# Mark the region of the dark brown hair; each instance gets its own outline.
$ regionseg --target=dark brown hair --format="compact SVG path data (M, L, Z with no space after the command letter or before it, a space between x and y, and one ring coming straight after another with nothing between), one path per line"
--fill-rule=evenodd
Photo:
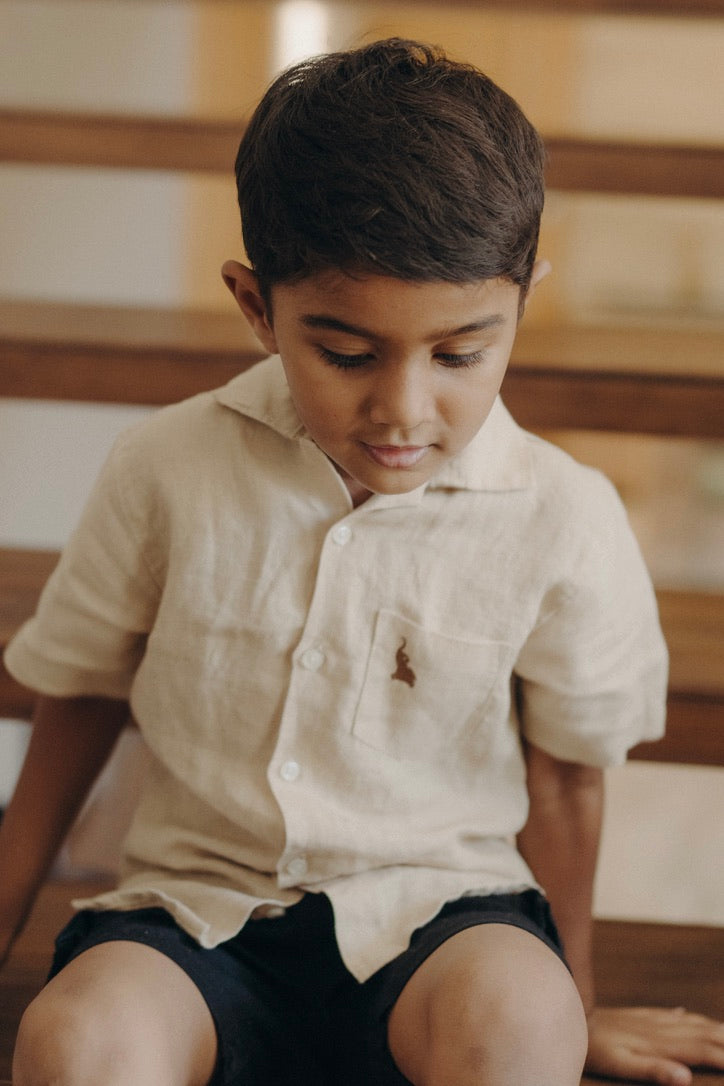
M527 289L535 258L543 200L543 147L540 137L513 99L475 67L450 60L437 47L393 38L350 51L325 55L296 64L273 81L250 120L235 163L245 249L266 297L275 283L292 282L326 269L387 275L407 280L469 282L502 276Z

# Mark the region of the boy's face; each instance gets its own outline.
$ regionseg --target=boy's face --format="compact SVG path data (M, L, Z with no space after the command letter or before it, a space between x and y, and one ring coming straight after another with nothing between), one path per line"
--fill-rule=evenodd
M471 441L488 416L505 374L518 323L520 288L508 280L488 280L467 284L439 282L413 283L383 276L352 277L340 272L325 272L292 284L275 285L272 292L272 314L268 313L251 272L233 261L224 265L224 276L264 347L281 356L295 407L310 436L339 469L357 504L372 493L401 494L421 486Z

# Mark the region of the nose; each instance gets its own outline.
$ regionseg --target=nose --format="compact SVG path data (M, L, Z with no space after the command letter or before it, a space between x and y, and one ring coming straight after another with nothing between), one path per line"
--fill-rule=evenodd
M434 392L432 375L423 363L417 363L413 360L396 360L387 362L374 373L369 398L369 415L371 422L407 433L411 432L420 425L431 421L434 417Z

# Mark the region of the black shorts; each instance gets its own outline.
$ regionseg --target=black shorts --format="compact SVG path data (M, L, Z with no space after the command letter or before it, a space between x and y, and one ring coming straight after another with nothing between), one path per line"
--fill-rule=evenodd
M523 893L463 898L444 906L437 916L413 933L408 949L361 985L347 970L337 949L332 908L326 895L310 894L279 917L250 920L237 936L213 949L202 949L162 908L103 912L84 911L75 916L57 939L51 977L86 949L107 941L130 940L154 947L177 963L198 987L211 1011L218 1035L219 1057L211 1086L269 1086L288 1083L298 1086L402 1086L408 1082L396 1068L387 1045L387 1018L401 991L414 972L436 948L460 930L483 923L506 923L533 933L564 961L560 941L545 898L532 889Z

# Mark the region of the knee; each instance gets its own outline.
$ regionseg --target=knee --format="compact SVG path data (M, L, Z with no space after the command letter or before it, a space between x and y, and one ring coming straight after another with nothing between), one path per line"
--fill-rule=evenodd
M584 1011L574 984L567 976L549 985L537 985L528 990L517 985L501 986L494 999L479 999L474 986L465 992L441 992L431 1008L428 1023L428 1049L423 1086L440 1086L454 1082L468 1086L515 1083L523 1086L578 1086L587 1051L587 1031Z
M92 1024L76 1011L72 1003L64 1005L47 1000L42 993L27 1009L21 1020L16 1039L13 1061L13 1086L62 1086L66 1083L86 1081L78 1076L80 1070L78 1062L94 1040L90 1035Z
M486 1040L478 1048L482 1066L499 1068L503 1072L496 1077L496 1081L538 1084L549 1083L555 1086L579 1082L587 1052L587 1029L584 1009L577 990L571 978L567 974L548 983L539 983L527 990L516 986L502 993L500 999L491 1007L482 1031L482 1023L475 1024L473 1015L468 1027Z
M128 1043L132 1033L120 1019L115 1023L107 1008L95 1008L83 1000L49 998L42 993L28 1008L20 1021L13 1059L13 1086L97 1086L102 1083L106 1086L138 1086L153 1081L155 1085L171 1081L157 1057L144 1060L143 1032L138 1030L133 1043Z

